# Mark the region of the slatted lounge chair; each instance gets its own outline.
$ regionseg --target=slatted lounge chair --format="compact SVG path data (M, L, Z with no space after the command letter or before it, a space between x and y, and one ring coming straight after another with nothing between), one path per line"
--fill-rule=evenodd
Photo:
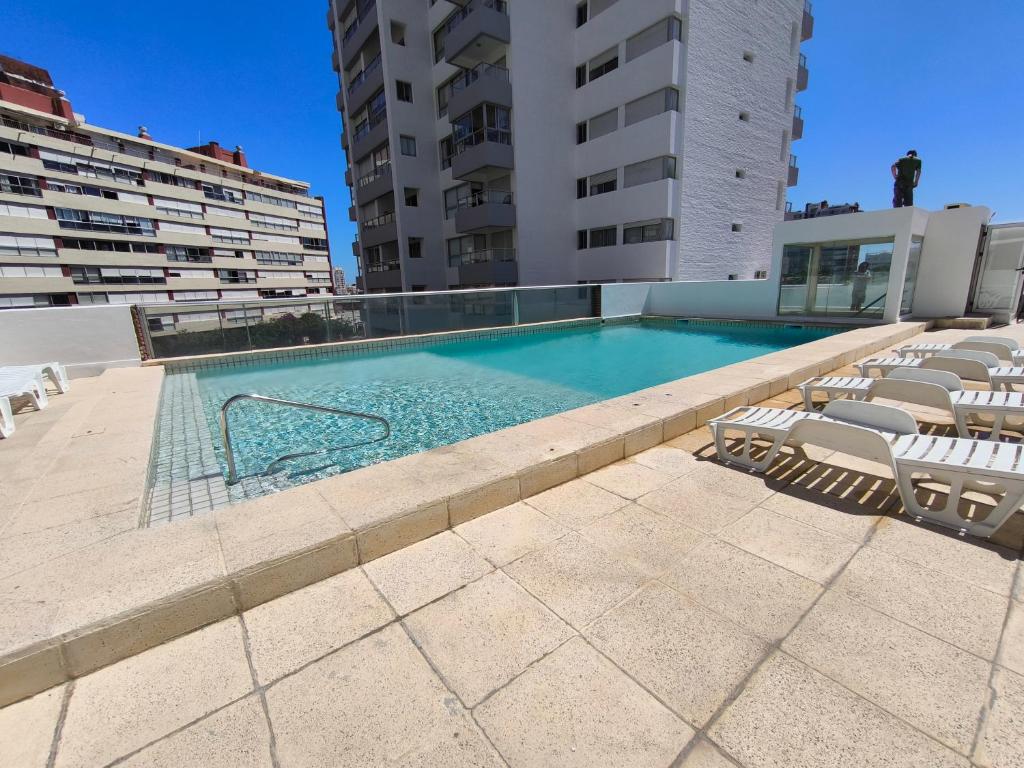
M951 349L941 351L932 356L923 358L903 357L892 357L872 358L858 364L862 376L868 377L871 370L877 370L880 376L884 376L897 368L920 368L926 360L931 360L935 358L974 360L982 363L989 368L996 368L1000 366L999 358L991 352L973 350Z
M1008 337L986 336L971 336L953 344L931 343L921 343L904 346L894 351L899 357L927 357L935 354L953 349L962 349L993 352L1001 359L1014 365L1024 365L1024 351L1020 347L1016 340Z
M0 371L0 436L6 438L15 432L15 425L11 403L11 399L17 397L28 397L33 403L37 410L44 408L48 403L45 387L39 374L28 371L9 371Z
M45 379L50 381L60 394L66 393L70 387L70 383L64 366L56 362L50 362L50 363L20 366L4 366L0 367L0 374L7 371L25 371L36 372Z
M968 427L972 424L989 430L987 439L997 441L1001 439L1003 430L1007 428L1020 432L1024 427L1024 393L989 391L965 390L961 378L955 373L938 369L898 368L882 379L854 377L816 377L799 384L807 411L813 409L813 395L819 393L826 394L829 402L840 397L868 402L879 398L916 404L945 411L953 418L960 438L974 438Z
M990 537L1024 504L1024 447L1014 444L920 435L912 416L902 409L856 400L838 400L828 404L822 414L749 407L740 407L710 422L720 459L759 471L766 470L783 445L797 446L811 444L887 465L892 470L904 508L912 517L981 537ZM979 491L1000 499L984 520L966 520L957 513L964 491ZM940 508L926 509L917 499L913 483L917 475L948 485L946 501ZM752 461L749 451L750 441L756 434L773 440L765 459ZM728 430L744 434L744 446L740 454L730 452L724 439Z

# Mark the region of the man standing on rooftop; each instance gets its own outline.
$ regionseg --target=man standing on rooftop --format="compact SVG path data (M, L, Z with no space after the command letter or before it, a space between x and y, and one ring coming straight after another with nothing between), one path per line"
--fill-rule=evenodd
M913 198L915 189L920 181L922 162L917 156L916 150L911 149L891 166L891 171L894 181L893 208L913 206L914 202Z

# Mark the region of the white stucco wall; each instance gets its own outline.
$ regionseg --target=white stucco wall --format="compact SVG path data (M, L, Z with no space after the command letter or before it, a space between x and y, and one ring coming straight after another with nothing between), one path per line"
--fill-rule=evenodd
M603 318L610 318L644 314L649 314L648 309L649 298L651 287L656 283L618 283L601 286L601 313Z
M929 214L923 242L921 262L913 304L913 315L920 318L963 316L969 296L969 289L982 226L988 222L992 214L989 208L982 206L938 211Z
M129 305L110 306L42 308L36 309L13 309L0 311L0 365L34 364L55 361L66 365L70 377L95 376L107 367L139 366L140 356Z

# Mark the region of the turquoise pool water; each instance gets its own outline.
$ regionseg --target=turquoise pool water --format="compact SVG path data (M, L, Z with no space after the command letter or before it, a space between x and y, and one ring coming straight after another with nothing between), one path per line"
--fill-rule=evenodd
M227 473L218 424L220 406L233 394L252 393L376 414L390 421L392 433L386 441L332 454L293 461L271 478L274 487L282 487L452 443L827 336L836 331L817 328L637 323L588 327L331 359L241 368L203 370L194 374L203 416L210 432L217 461ZM281 455L366 440L380 434L380 425L346 417L301 411L244 401L231 408L231 424L239 475L257 475Z

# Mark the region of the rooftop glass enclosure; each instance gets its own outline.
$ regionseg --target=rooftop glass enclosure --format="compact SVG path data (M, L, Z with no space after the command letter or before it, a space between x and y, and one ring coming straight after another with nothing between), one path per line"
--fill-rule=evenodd
M822 316L837 316L855 318L881 318L886 305L894 238L876 240L786 245L783 251L778 309L779 315Z

